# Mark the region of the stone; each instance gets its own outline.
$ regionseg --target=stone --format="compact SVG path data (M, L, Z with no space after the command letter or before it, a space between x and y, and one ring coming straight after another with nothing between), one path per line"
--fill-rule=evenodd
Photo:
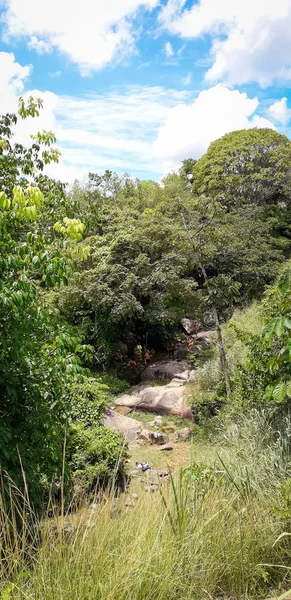
M159 445L163 445L167 443L168 443L169 439L168 435L161 433L155 432L151 432L150 435L150 440L151 444Z
M206 327L211 327L215 326L215 316L212 310L211 311L205 312L202 319L203 322Z
M215 335L215 331L211 330L206 330L208 331L202 331L197 334L196 339L197 343L203 343L210 344L212 340L214 335Z
M172 451L174 447L173 445L169 444L165 444L159 447L159 451Z
M182 318L181 321L181 323L185 331L190 335L195 333L196 332L196 328L195 325L196 321L188 318Z
M138 439L146 441L150 441L150 432L148 430L144 429L142 429L142 430L138 435Z
M169 384L164 386L137 386L133 392L129 394L123 394L115 399L115 406L126 406L140 410L151 412L154 412L161 415L165 415L169 414L181 416L188 418L192 418L191 408L187 405L185 395L184 387L180 385L173 385ZM142 425L140 431L144 428ZM127 419L130 417L122 417Z
M163 426L163 430L166 431L170 432L175 431L176 428L175 425L171 424L167 424L169 425Z
M140 434L143 429L143 424L136 420L123 415L118 414L115 410L107 409L103 421L104 426L111 430L116 431L122 433L127 441L132 442L137 441Z
M186 382L189 378L189 370L186 370L182 372L175 375L175 379L184 381Z
M132 412L132 409L128 407L124 406L117 406L115 409L115 411L122 415L126 416L127 415Z
M193 369L193 370L190 371L189 376L189 382L193 382L196 381L196 380L198 376L198 370Z
M186 441L187 441L192 437L193 433L193 429L191 427L187 427L180 430L177 430L174 435L174 440L177 441L181 440Z
M168 384L170 388L171 387L180 387L184 385L185 385L186 382L180 379L177 378L179 377L176 377L172 379L172 381Z
M141 374L141 381L152 381L157 380L164 381L171 380L177 375L188 370L188 365L187 361L164 360L159 362L150 364Z
M154 422L155 425L162 426L163 424L163 417L160 415L159 415L155 417Z

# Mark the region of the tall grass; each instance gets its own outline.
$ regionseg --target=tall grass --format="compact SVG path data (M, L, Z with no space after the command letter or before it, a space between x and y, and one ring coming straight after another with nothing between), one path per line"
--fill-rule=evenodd
M267 597L272 590L282 592L290 587L289 570L291 554L291 537L279 535L286 530L287 521L283 522L276 508L276 493L285 465L281 446L266 432L267 424L265 417L253 414L238 430L226 435L215 466L204 468L191 461L189 467L174 475L153 494L141 487L138 496L130 506L126 506L127 495L123 494L116 498L109 494L100 499L97 509L85 505L77 512L64 515L50 509L50 516L35 523L26 495L20 497L11 485L10 506L1 504L1 538L1 571L2 581L1 600L146 600L255 599ZM252 449L246 450L252 434L254 439ZM16 512L22 523L22 527L17 527Z

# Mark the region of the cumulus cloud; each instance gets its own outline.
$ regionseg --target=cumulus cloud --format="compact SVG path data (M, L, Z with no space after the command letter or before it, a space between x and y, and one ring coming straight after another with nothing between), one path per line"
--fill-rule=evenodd
M157 5L159 0L86 0L79 2L68 0L52 0L43 3L39 0L6 0L6 9L1 20L4 24L6 39L28 39L29 46L39 51L53 47L66 54L70 60L78 65L81 73L85 75L103 68L113 60L122 60L124 56L134 51L134 44L138 28L134 27L133 20L140 9L151 10Z
M287 102L287 98L285 97L280 100L270 105L269 109L269 113L271 117L272 118L276 121L283 125L287 125L291 117L291 111L289 108L288 110Z
M27 44L29 49L34 50L39 54L43 54L48 53L52 50L52 48L51 44L43 40L38 39L36 36L32 36Z
M269 85L276 79L291 79L291 0L276 0L276 2L261 0L199 0L191 8L187 8L185 0L169 0L162 10L159 17L160 22L165 29L184 38L197 38L208 33L212 38L211 59L212 65L206 73L206 79L210 82L222 81L228 85L242 84L253 81L257 82L263 87Z
M122 172L129 169L133 174L143 174L148 177L155 173L159 174L157 167L152 158L152 144L162 123L173 107L182 102L186 102L190 97L189 92L148 86L126 86L105 94L89 94L85 97L64 95L57 95L48 91L31 90L25 91L28 86L31 66L22 66L15 61L14 55L2 52L0 56L1 87L0 102L0 113L17 110L18 95L40 97L44 100L44 108L40 113L40 117L18 122L16 140L26 144L30 141L29 135L43 129L55 131L62 156L60 164L48 167L47 172L66 181L71 181L76 177L83 177L90 170L101 172L108 168Z
M166 55L168 58L173 56L174 55L174 51L172 46L170 42L169 41L165 43L164 50L164 51Z
M55 131L62 156L60 164L48 166L47 173L69 182L77 177L81 178L91 171L101 172L107 168L121 172L130 170L131 174L146 177L159 176L168 170L179 166L181 160L190 157L197 158L203 154L211 141L232 130L253 127L274 127L271 121L255 114L259 105L258 98L249 98L247 94L218 85L201 92L195 100L190 92L150 86L123 86L104 94L90 94L82 96L57 95L48 91L28 90L31 65L21 66L12 54L1 52L0 57L1 87L0 102L0 113L16 110L18 95L40 97L44 100L44 108L37 119L29 119L19 122L16 139L25 144L29 142L29 135L43 129ZM281 123L288 109L284 98L270 106L269 113Z
M3 113L17 109L17 98L23 91L25 82L29 77L32 70L32 65L22 66L17 62L16 63L13 53L0 52L0 71L1 75L0 90L0 112Z
M182 160L189 157L198 158L206 151L210 142L233 130L255 127L275 127L269 120L254 114L259 105L258 98L249 98L246 93L242 93L237 90L231 90L221 85L217 85L209 89L202 91L192 104L181 103L172 109L160 130L153 146L154 157L161 160L164 172L179 165Z

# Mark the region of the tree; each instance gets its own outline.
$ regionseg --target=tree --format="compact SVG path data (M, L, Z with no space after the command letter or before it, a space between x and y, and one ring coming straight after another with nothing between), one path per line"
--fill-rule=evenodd
M256 128L247 130L234 131L211 143L205 155L197 161L193 169L195 192L199 194L203 193L214 198L224 206L228 208L239 205L250 204L256 205L275 204L285 202L289 205L290 201L291 149L291 142L287 137L267 128L261 129Z
M37 185L44 163L56 159L58 155L49 145L54 142L54 136L43 132L31 149L12 143L13 127L18 119L36 115L41 104L30 99L27 107L21 100L19 115L6 115L0 119L0 158L1 176L0 209L0 389L1 396L0 415L0 466L16 484L21 485L24 472L31 499L35 502L40 502L43 481L51 482L62 473L63 447L67 421L73 419L68 393L73 384L85 384L87 372L83 367L92 354L90 346L83 343L82 333L70 326L48 300L47 290L67 284L74 267L74 260L86 257L87 251L80 241L85 227L79 219L71 219L60 211L61 221L52 226L52 215L41 190ZM48 186L51 195L61 188L50 180L42 178L42 184ZM114 447L122 445L118 437L112 432L111 441ZM95 393L100 400L100 390L94 386ZM102 456L106 458L106 448L102 448ZM109 459L113 460L112 448ZM78 469L82 462L79 456Z

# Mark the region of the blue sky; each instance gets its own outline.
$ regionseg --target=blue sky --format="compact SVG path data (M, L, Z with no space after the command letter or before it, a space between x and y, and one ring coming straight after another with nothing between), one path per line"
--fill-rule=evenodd
M23 123L16 134L21 141L26 141L30 132L39 129L54 129L62 155L60 165L51 167L52 174L66 181L85 177L88 171L101 172L107 168L143 178L159 178L170 170L178 167L183 158L202 156L211 141L229 131L246 127L272 127L290 136L291 78L291 0L157 0L24 0L0 0L0 113L16 109L19 94L41 96L44 101L44 109L37 123Z

